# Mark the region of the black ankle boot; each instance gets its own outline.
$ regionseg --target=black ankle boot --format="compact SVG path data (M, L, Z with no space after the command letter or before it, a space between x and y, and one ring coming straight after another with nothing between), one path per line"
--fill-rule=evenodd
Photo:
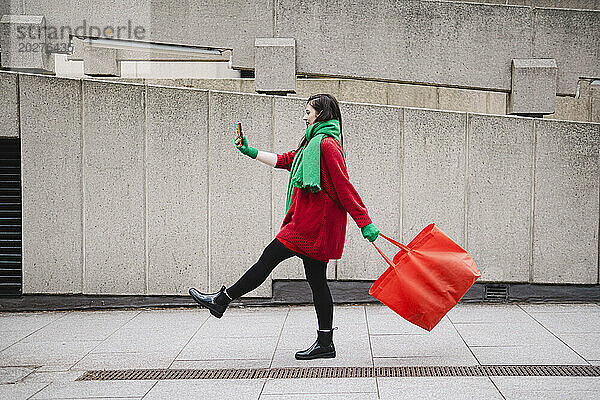
M197 302L201 305L209 309L212 315L218 318L221 318L229 303L233 300L226 294L224 285L218 292L213 294L204 294L199 292L194 288L189 288L189 293L194 299Z
M317 330L317 339L313 345L307 349L303 351L296 352L295 357L298 360L307 360L319 358L336 358L336 353L332 338L334 329L328 330Z

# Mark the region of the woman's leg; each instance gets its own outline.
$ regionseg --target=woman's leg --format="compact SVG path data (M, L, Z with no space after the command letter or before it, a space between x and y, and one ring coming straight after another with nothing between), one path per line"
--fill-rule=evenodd
M314 304L316 311L319 328L319 330L331 330L333 322L333 303L330 291L327 283L326 274L327 262L315 260L305 256L303 256L304 266L306 277L312 291Z
M249 269L244 274L234 285L226 289L228 295L233 299L238 298L246 294L255 289L264 282L272 271L281 261L298 254L289 249L275 238L264 250L258 261Z

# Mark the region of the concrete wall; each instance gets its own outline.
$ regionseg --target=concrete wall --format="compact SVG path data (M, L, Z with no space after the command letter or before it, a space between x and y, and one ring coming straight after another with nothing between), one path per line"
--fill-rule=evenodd
M211 290L234 283L257 259L279 229L283 217L288 171L273 169L241 154L234 147L234 121L241 120L251 146L278 154L295 149L304 131L301 119L305 100L252 94L59 78L22 74L19 78L23 156L23 202L24 293L185 294L189 285ZM481 281L598 284L599 158L600 124L556 121L345 102L341 102L345 151L350 179L368 208L371 218L383 233L407 243L427 224L432 221L471 253L482 273ZM376 279L387 266L371 244L363 238L353 219L348 215L346 246L341 260L330 261L329 279L348 280ZM299 258L285 261L270 278L302 279L304 275ZM270 279L250 295L270 296ZM390 257L397 250L382 239L377 242Z
M254 38L259 37L291 37L296 39L297 73L323 76L352 77L509 91L511 58L551 57L557 60L559 71L558 91L562 94L575 94L578 76L600 77L598 28L600 11L590 11L536 8L525 6L413 0L401 2L390 0L354 2L349 0L335 3L324 0L299 4L296 0L254 1L242 5L221 0L176 2L162 0L141 0L134 3L99 3L95 0L73 2L25 1L23 9L24 14L45 16L47 25L58 27L66 25L76 28L85 19L88 25L119 27L127 25L128 21L145 28L145 40L233 48L233 67L241 69L254 69ZM13 0L14 9L20 0ZM314 51L317 42L320 51Z
M457 111L502 115L507 115L507 94L502 92L407 84L350 79L320 78L298 78L296 94L288 96L292 98L308 98L312 94L325 92L334 95L338 100L356 102ZM600 122L600 80L582 79L579 82L579 96L556 96L556 112L543 118L587 122ZM226 79L154 79L110 78L110 81L154 84L172 86L254 93L254 79L248 78Z

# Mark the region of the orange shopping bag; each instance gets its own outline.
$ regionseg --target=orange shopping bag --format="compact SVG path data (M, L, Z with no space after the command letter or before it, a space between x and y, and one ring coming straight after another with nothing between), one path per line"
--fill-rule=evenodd
M430 332L449 310L455 306L462 297L481 275L472 257L433 223L426 227L406 246L380 233L379 235L403 249L395 255L392 262L372 241L372 243L390 266L374 283L368 292L408 321Z

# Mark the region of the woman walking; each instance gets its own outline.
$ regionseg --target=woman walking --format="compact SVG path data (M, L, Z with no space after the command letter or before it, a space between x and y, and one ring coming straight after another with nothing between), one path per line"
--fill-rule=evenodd
M235 138L235 145L244 154L273 167L290 171L287 191L286 212L280 231L264 250L258 261L234 284L227 288L223 286L217 293L204 294L191 287L189 293L200 304L209 309L212 315L220 319L230 302L255 289L264 282L275 267L284 260L294 256L302 258L306 277L312 291L318 322L317 340L308 349L295 353L296 359L303 360L319 358L332 358L336 356L333 340L333 302L326 278L326 267L330 259L340 259L343 251L347 224L346 213L350 214L366 239L373 242L380 232L373 224L359 195L349 180L343 151L342 118L337 100L329 94L317 94L308 99L303 119L308 127L297 149L283 154L268 153L249 146L246 136Z

